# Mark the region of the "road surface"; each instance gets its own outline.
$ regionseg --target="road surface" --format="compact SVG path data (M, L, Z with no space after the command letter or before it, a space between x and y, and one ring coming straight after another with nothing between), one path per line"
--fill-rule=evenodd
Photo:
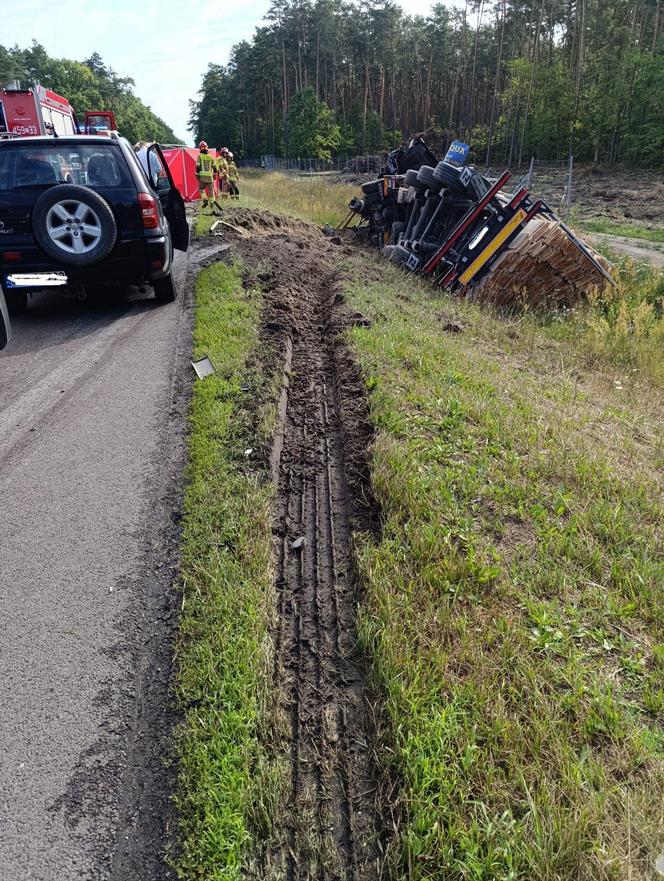
M65 302L46 294L14 323L14 339L0 357L0 780L0 878L15 881L65 881L100 879L151 881L168 877L160 859L168 808L168 781L162 759L171 721L168 711L169 647L177 599L172 584L176 554L190 347L190 311L187 297L159 308L148 295L119 304L102 306ZM184 257L178 265L181 287L186 269Z
M627 255L638 261L645 261L650 263L656 268L664 268L664 245L647 240L600 233L583 233L584 238L588 239L595 246L599 245L608 246L619 254Z

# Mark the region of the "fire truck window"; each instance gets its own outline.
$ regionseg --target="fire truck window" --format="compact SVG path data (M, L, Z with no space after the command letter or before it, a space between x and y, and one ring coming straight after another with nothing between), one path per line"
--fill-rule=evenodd
M51 112L51 119L54 130L57 135L62 136L72 133L67 130L65 122L66 118L63 113Z
M8 130L4 108L2 100L0 102L0 135L6 134Z
M97 131L109 131L109 120L107 116L101 115L89 115L87 118L87 124L97 129Z

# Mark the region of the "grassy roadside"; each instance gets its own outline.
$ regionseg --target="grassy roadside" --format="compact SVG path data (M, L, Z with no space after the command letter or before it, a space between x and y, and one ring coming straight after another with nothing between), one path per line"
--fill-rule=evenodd
M347 299L374 323L352 330L351 341L364 372L376 429L371 478L385 518L381 541L360 543L356 552L366 591L361 611L362 638L377 689L384 697L384 728L378 754L393 785L397 833L389 857L394 879L461 879L465 881L650 879L664 844L664 514L663 358L657 335L661 278L625 264L624 288L614 298L565 317L522 315L507 321L469 304L454 302L373 257L357 254L342 258ZM272 790L260 780L261 757L255 736L258 725L269 550L267 496L236 451L245 449L242 368L252 347L258 295L243 295L233 270L218 266L199 291L198 352L206 347L226 378L220 395L197 385L192 424L202 450L192 443L192 517L185 530L185 609L181 687L191 703L187 717L180 804L186 846L180 868L182 878L238 878L252 814ZM283 199L262 182L263 207L279 210ZM216 546L230 528L231 546Z
M372 414L377 430L371 474L385 522L381 542L360 547L359 560L367 591L362 616L362 636L379 693L384 694L386 726L381 753L386 774L400 783L396 803L401 822L390 853L393 877L411 879L548 879L651 878L656 857L664 850L664 549L662 395L652 388L643 401L596 371L566 372L545 333L531 339L474 308L431 300L430 291L387 266L368 274L357 264L346 287L352 305L374 321L372 328L356 328L351 336L371 393ZM466 328L457 335L441 330L449 320Z
M248 172L243 175L241 187L245 206L257 208L269 208L278 213L284 213L323 226L327 224L336 227L345 219L348 213L347 205L351 199L358 194L359 188L355 185L331 183L324 178L300 178L276 172Z
M578 222L579 227L587 232L602 233L630 238L640 239L652 242L660 243L664 243L664 228L656 228L640 226L635 224L622 224L601 218L594 219L583 219Z
M178 694L186 716L176 738L180 770L176 801L180 825L180 850L174 858L179 878L217 881L238 878L250 838L250 819L269 796L270 786L261 773L261 755L257 737L263 681L261 671L270 602L270 489L264 475L245 451L255 444L255 413L249 413L249 403L262 380L247 365L255 344L261 294L254 290L244 291L237 268L219 264L202 272L197 283L197 307L194 341L195 355L209 354L218 373L196 383L191 410L190 457L182 541L183 601L177 652ZM269 405L258 415L259 433L269 433L272 415Z

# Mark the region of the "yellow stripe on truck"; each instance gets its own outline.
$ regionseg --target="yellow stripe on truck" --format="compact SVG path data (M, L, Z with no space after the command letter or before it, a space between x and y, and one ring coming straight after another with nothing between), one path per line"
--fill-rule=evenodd
M514 230L526 217L526 213L523 209L519 209L514 216L475 260L463 273L459 278L459 282L465 286L493 255Z

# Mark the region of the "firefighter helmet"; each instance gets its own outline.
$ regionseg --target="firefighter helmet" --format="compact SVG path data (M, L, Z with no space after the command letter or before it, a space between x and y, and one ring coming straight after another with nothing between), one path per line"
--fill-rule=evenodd
M203 139L201 141L199 144L199 149L201 150L208 149L207 141L206 143Z

